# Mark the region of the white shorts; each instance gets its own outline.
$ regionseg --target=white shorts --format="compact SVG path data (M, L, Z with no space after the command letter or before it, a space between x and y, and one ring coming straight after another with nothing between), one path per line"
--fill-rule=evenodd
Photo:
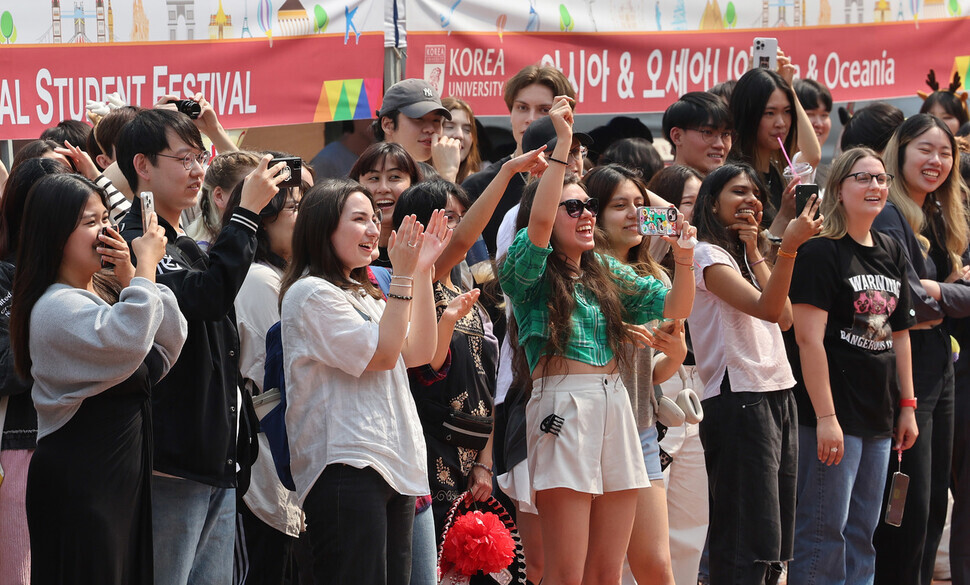
M528 459L524 459L517 464L510 470L506 473L498 476L497 481L500 488L510 499L514 501L518 510L525 513L536 515L538 511L532 501L532 497L531 482L529 476L529 472Z
M639 437L628 394L618 375L576 374L567 376L550 376L536 380L526 410L528 457L534 503L534 492L554 488L564 488L595 495L616 491L650 487Z

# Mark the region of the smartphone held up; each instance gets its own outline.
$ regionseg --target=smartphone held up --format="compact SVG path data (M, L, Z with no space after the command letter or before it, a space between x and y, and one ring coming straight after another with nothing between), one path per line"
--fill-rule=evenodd
M650 236L678 236L677 211L676 207L637 207L638 215L638 230L641 235Z

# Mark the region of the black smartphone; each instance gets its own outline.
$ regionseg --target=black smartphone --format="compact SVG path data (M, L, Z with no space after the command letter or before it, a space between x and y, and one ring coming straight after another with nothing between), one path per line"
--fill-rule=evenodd
M298 157L283 157L271 159L269 166L271 167L281 162L286 162L286 168L282 169L281 173L285 178L282 182L278 184L278 188L300 187L302 183L302 159Z
M818 196L819 190L818 185L810 184L800 184L795 186L796 217L800 215L810 200L812 195ZM816 212L816 219L818 215L818 212Z
M106 260L102 254L101 261L101 268L103 269L110 268L114 268L114 264ZM107 226L102 228L101 235L108 237L110 237L107 231L108 227ZM101 247L108 247L104 242L100 242Z

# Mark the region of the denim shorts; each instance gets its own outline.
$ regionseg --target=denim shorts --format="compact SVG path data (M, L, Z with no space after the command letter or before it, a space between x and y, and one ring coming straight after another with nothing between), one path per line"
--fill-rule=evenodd
M652 425L639 432L640 441L648 477L651 482L663 480L663 471L661 466L660 457L659 437L656 425Z

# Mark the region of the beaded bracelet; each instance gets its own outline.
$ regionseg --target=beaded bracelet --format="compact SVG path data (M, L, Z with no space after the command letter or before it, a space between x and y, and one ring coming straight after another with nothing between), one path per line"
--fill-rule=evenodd
M471 463L473 467L478 467L486 471L487 472L491 475L493 474L493 470L488 466L478 462L476 461Z
M409 301L413 299L413 297L409 295L398 295L391 293L390 292L387 296L390 298L402 300Z

